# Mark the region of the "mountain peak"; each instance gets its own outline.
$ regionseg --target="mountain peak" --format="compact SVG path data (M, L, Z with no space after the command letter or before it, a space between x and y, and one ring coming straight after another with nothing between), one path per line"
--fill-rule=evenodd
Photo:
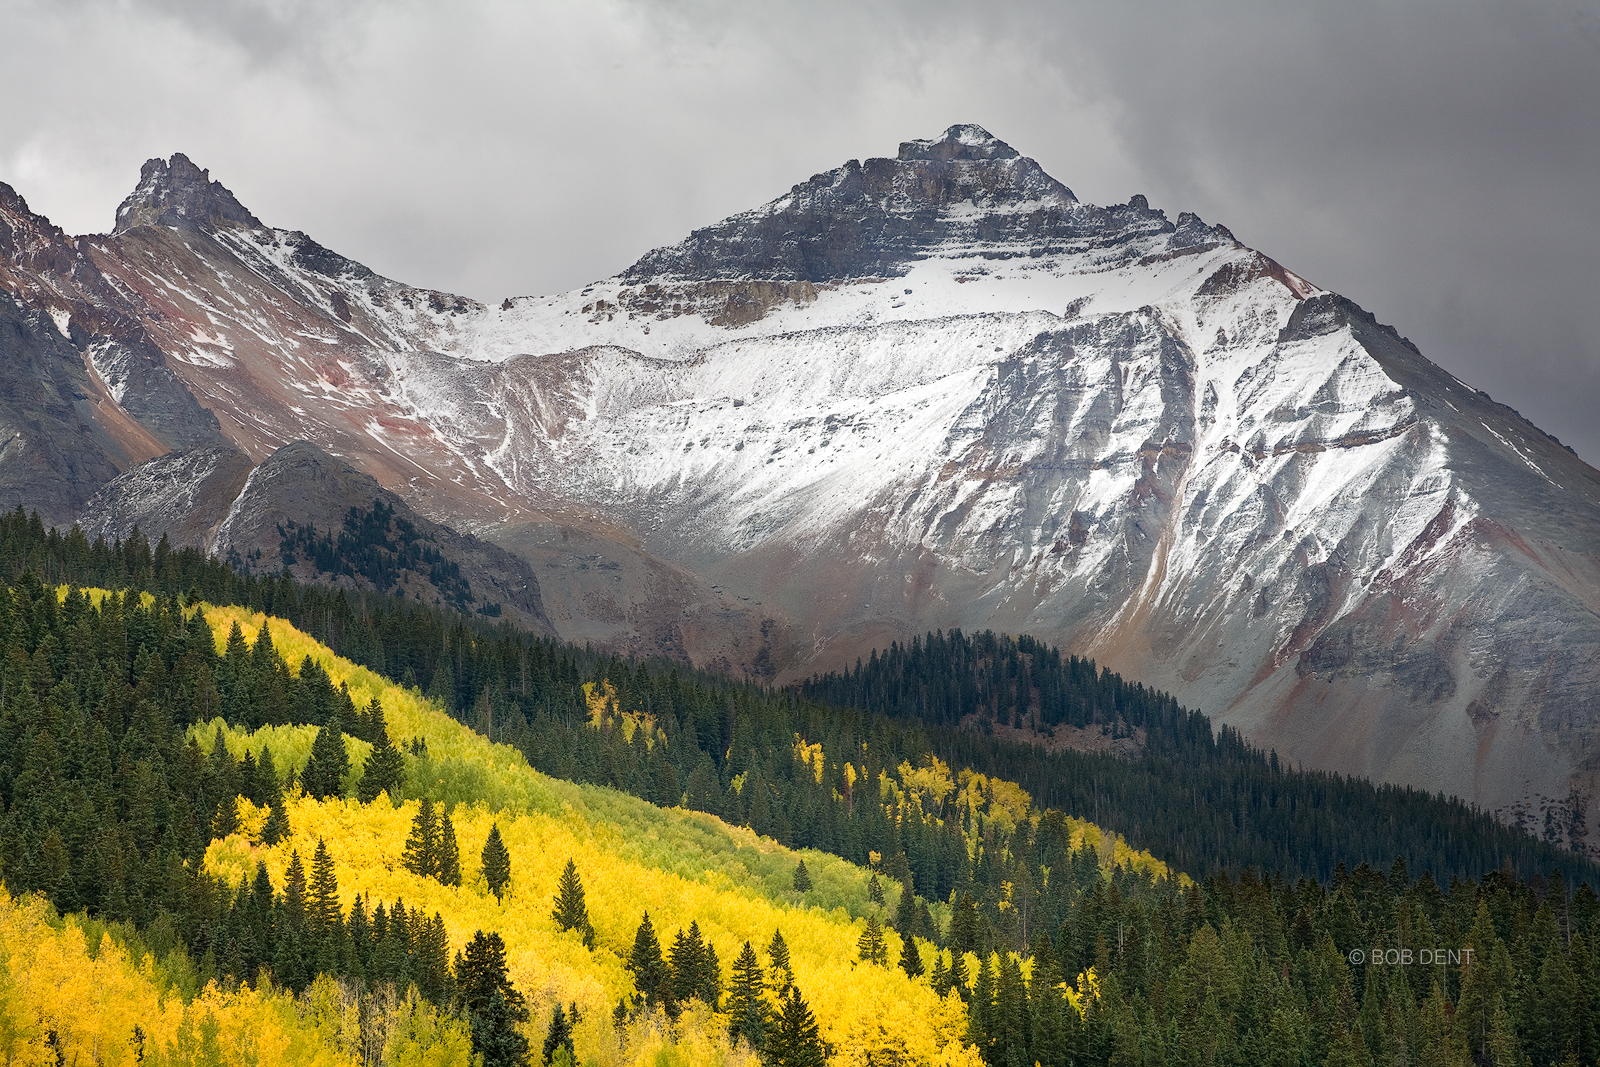
M853 159L832 170L817 174L765 205L694 232L680 244L651 251L620 275L629 282L670 277L682 280L741 279L822 282L851 278L898 276L939 249L992 252L1006 244L1008 254L1035 255L1097 228L1123 228L1125 222L1080 206L1070 189L1045 173L1039 165L976 124L956 124L935 139L902 141L896 158Z
M900 161L923 160L984 160L1017 158L1020 154L1008 144L995 137L982 127L975 124L957 124L950 127L936 140L913 140L900 143L898 157Z
M184 153L175 153L167 162L157 158L148 160L141 169L140 183L118 208L114 232L119 234L139 226L192 226L208 230L226 226L259 227L263 224L220 183L210 179L208 170L199 168Z

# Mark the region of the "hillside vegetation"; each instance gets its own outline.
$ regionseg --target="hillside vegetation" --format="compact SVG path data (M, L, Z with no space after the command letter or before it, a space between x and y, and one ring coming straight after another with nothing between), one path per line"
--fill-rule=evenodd
M167 780L168 824L153 858L172 854L190 819L170 804L190 786L217 834L191 829L201 861L182 887L151 886L153 898L106 877L119 830L132 830L136 864L138 829L100 819L81 854L51 829L30 849L31 813L57 802L72 817L72 792L86 780L62 782L58 796L15 796L5 837L11 888L37 883L59 903L84 903L109 919L146 918L147 942L125 925L114 929L134 947L102 949L72 933L93 920L70 920L50 939L63 981L78 983L89 1001L18 995L23 1034L80 1055L87 1048L182 1058L189 1027L214 1025L222 1048L241 1039L232 1026L267 1027L332 997L361 1018L386 1007L353 981L379 965L361 960L360 931L383 902L401 901L415 924L437 915L449 957L484 929L502 936L510 982L532 1009L523 1030L542 1037L560 1004L577 1020L572 1037L587 1060L604 1063L654 1062L657 1051L678 1049L696 1062L737 1062L741 1055L710 1005L688 1005L671 1028L649 1010L614 1018L618 1003L634 1001L634 981L623 965L646 907L664 939L693 925L719 958L732 961L746 940L765 947L779 929L789 945L793 979L816 1013L823 1039L846 1056L892 1053L910 1063L967 1063L965 1005L896 969L862 964L855 951L869 916L880 912L869 898L868 874L831 855L806 853L811 889L793 889L798 855L704 814L663 810L613 791L558 781L535 772L515 750L475 735L421 696L335 655L284 622L229 608L188 611L172 602L41 590L31 599L25 586L13 598L12 635L19 638L36 613L47 631L20 681L25 706L61 648L56 630L84 639L35 715L23 717L24 782L38 752L81 706L74 688L101 689L92 653L130 631L137 636L144 670L130 703L147 714L161 705L162 651L177 653L169 680L193 706L238 709L251 691L288 681L285 705L318 712L315 687L330 712L376 703L407 751L404 794L426 796L451 818L465 878L455 887L405 870L401 859L419 800L312 798L297 787L256 802L217 786L240 783L249 764L305 774L320 729L316 723L247 725L272 709L259 703L232 725L202 721L173 736L172 762L193 769ZM585 879L593 947L550 921L557 882L569 857ZM492 824L513 856L509 890L495 898L475 868ZM313 849L329 855L338 915L319 933L315 928ZM247 934L257 871L265 871L276 947ZM449 1013L449 978L428 989L426 948L417 945L408 972ZM194 999L190 1008L124 1015L119 1005L154 1002L174 989ZM35 932L51 924L43 903L23 901L9 916ZM303 929L284 912L296 865L306 899ZM430 1014L433 1048L449 1049L461 1032ZM265 965L287 986L238 986ZM344 750L357 767L374 745L343 736ZM263 841L272 806L279 809L284 827L275 845ZM259 648L271 648L266 677L245 678ZM39 868L56 841L65 853L61 871ZM137 720L118 746L131 756L140 742ZM325 1035L335 1051L349 1035L330 1022ZM105 1042L105 1027L121 1016L121 1041ZM244 642L236 621L271 639ZM889 930L885 945L900 958L901 941ZM223 755L198 741L224 738ZM197 701L190 683L214 689ZM136 779L155 761L132 764ZM292 933L300 959L283 948ZM344 946L326 959L330 939ZM34 976L31 964L9 973Z
M933 634L877 653L853 672L816 679L797 696L670 664L623 662L603 652L538 638L412 601L300 584L285 576L246 576L193 550L150 545L138 535L114 546L51 530L18 510L0 517L0 575L32 570L42 581L189 595L214 603L243 605L287 620L350 660L421 689L473 728L519 747L536 767L560 777L608 785L654 801L670 797L791 844L815 847L866 864L871 853L908 855L919 893L945 900L959 878L957 851L914 831L912 841L890 840L887 821L859 803L841 755L866 743L871 773L937 758L953 768L1019 784L1036 805L1089 818L1191 875L1250 867L1328 882L1340 865L1387 867L1398 855L1414 873L1430 873L1440 885L1510 864L1520 879L1562 870L1568 882L1600 882L1597 866L1451 798L1329 773L1291 769L1171 697L1020 636ZM661 758L644 759L587 726L591 711L584 687L605 679L626 708L652 716L669 741ZM1142 753L1132 760L1109 752L1048 751L1025 740L1032 725L1141 735ZM826 747L828 781L808 785L792 754L796 734ZM735 791L733 780L752 773L764 788ZM985 723L1018 723L1024 730L985 732Z
M513 982L527 996L545 1001L545 1025L557 1003L579 1005L579 1046L586 1050L617 1045L611 1011L634 987L623 966L645 907L665 937L696 922L704 938L729 962L746 939L763 947L780 928L790 947L795 980L815 1009L825 1039L840 1049L893 1050L917 1063L961 1062L966 1012L958 999L948 1003L895 969L860 967L855 948L872 908L866 873L832 855L803 853L813 888L803 895L792 890L797 855L771 841L698 813L660 808L610 790L555 780L533 770L516 750L476 735L420 696L334 655L285 623L235 609L205 609L223 652L228 627L239 621L255 632L266 621L275 647L290 660L310 655L360 705L378 699L394 738L420 741L428 754L408 758L407 793L427 795L451 813L465 872L464 885L453 888L403 870L400 854L418 805L290 798L286 808L291 836L266 849L239 833L210 843L205 869L236 885L264 861L274 885L282 884L291 851L321 839L333 857L346 911L357 893L368 900L404 900L409 907L442 914L451 945L463 944L478 929L496 930L505 938ZM558 932L548 915L562 869L571 857L582 874L595 935L592 952L575 934ZM480 876L471 876L492 824L496 823L514 859L509 892L498 902ZM260 751L274 736L225 731L230 751ZM902 950L892 931L888 937L897 960Z
M0 871L13 895L0 986L0 1042L39 1062L252 1063L251 1027L282 1036L287 1062L458 1062L469 1045L485 1063L839 1062L1018 1063L1594 1062L1600 897L1560 875L1519 879L1508 864L1478 879L1414 877L1405 864L1337 866L1328 882L1246 870L1192 880L1067 813L1040 805L1018 781L940 758L917 723L498 633L443 626L438 615L385 608L395 641L368 647L401 654L407 619L441 627L427 692L344 658L282 619L166 593L132 595L46 586L24 569L0 598ZM335 606L342 601L287 584L272 594L287 604ZM493 874L491 835L511 855L501 875ZM155 559L134 553L135 572L150 577Z

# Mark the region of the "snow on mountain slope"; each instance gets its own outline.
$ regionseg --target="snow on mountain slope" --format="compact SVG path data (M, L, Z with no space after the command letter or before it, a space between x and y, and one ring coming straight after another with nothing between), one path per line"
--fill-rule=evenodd
M268 229L187 160L153 161L111 235L78 242L190 390L252 457L304 437L363 468L433 518L469 527L541 561L552 622L566 634L786 678L851 661L872 646L938 626L1033 632L1161 686L1295 760L1456 793L1585 844L1581 819L1600 793L1600 475L1510 410L1463 386L1370 316L1187 213L1173 223L1138 197L1112 208L1090 205L980 127L958 126L885 159L849 162L578 291L486 305L385 280L296 232Z

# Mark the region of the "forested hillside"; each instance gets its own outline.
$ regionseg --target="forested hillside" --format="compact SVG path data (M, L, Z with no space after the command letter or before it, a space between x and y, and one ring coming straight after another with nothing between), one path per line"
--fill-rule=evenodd
M194 594L210 603L238 603L285 618L357 663L423 689L470 726L522 748L534 765L557 776L610 785L654 801L682 793L688 805L863 863L872 850L889 857L904 850L923 886L945 898L959 877L949 851L927 842L890 841L876 802L861 804L846 767L865 774L937 757L949 766L1018 783L1036 804L1088 818L1193 875L1249 866L1327 882L1339 865L1387 867L1397 857L1442 883L1510 865L1521 879L1561 868L1570 882L1600 880L1596 865L1503 824L1457 800L1334 774L1288 768L1169 697L1023 638L952 633L893 647L847 675L818 678L795 693L777 692L663 662L635 663L401 599L302 585L284 577L242 575L197 553L133 540L117 546L92 546L78 535L54 533L18 511L0 517L0 575L30 568L45 581ZM631 745L579 727L592 716L583 684L609 679L621 707L651 714L669 739L665 754L645 760ZM1142 737L1142 752L1131 760L1109 752L1054 751L980 728L997 720L1053 727L1088 726ZM827 753L822 782L796 757L796 735ZM986 710L973 729L958 727L962 707ZM746 793L732 783L749 772L765 787ZM842 757L865 745L861 759Z
M1437 879L1402 861L1337 864L1327 880L1243 869L1190 881L999 772L1011 765L1041 775L1065 756L910 717L847 709L659 665L636 665L395 602L236 576L189 553L81 544L13 515L0 526L0 564L14 565L0 605L0 869L11 893L41 892L69 921L24 898L3 916L23 940L0 973L0 1013L23 1042L117 1061L192 1062L209 1039L224 1063L245 1019L304 1044L320 1033L327 1062L424 1062L472 1044L493 1063L573 1057L582 1062L738 1062L757 1048L775 1065L818 1053L840 1062L962 1062L968 1042L987 1063L1340 1062L1594 1061L1600 904L1589 885L1500 866ZM1161 756L1160 715L1202 755L1208 730L1156 693L1135 713L1137 689L1083 666L1083 681L1148 733L1143 774L1184 774L1182 744ZM1279 768L1226 738L1191 774L1202 782L1232 761L1295 807L1318 779ZM399 685L250 608L251 601L282 610L405 679ZM94 1008L52 998L41 974L105 992ZM88 573L134 594L85 593L53 580ZM107 1006L113 994L154 1009L127 1016ZM1354 825L1343 811L1324 811L1330 834ZM1423 817L1442 800L1407 797Z
M1084 814L1192 872L1250 866L1328 881L1339 864L1382 866L1402 856L1414 872L1427 871L1442 882L1510 864L1524 878L1559 866L1570 879L1596 880L1600 870L1582 858L1536 840L1457 799L1337 774L1284 767L1276 753L1255 749L1229 726L1214 731L1208 718L1160 692L1026 637L950 631L894 645L847 672L815 677L798 689L811 700L925 724L932 749L954 764L984 766L1028 786L1041 803ZM1107 751L1078 751L1049 743L1067 733L1124 740L1128 758Z
M801 857L701 814L665 811L615 791L555 781L531 769L516 751L473 734L422 696L338 657L287 624L239 609L37 586L26 573L0 600L0 626L7 648L0 726L0 848L8 890L41 893L59 910L86 912L63 927L34 902L13 906L5 920L34 934L0 984L22 1042L39 1041L68 1060L180 1062L210 1037L224 1055L258 1026L285 1033L298 1013L327 1038L326 1063L343 1051L371 1061L459 1062L470 1046L492 1063L520 1062L519 1041L554 1040L588 1062L647 1063L662 1049L698 1062L747 1060L751 1043L781 1042L782 1023L810 1018L834 1047L892 1050L916 1063L965 1063L963 1003L888 967L858 971L857 941L883 914L865 871L820 853L805 854L807 889L794 888ZM747 940L766 951L781 930L783 979L749 979L742 992L753 1027L741 1045L728 1034L738 977L725 970ZM667 988L629 969L648 907ZM84 991L85 1002L53 1000L32 958L47 954L47 973ZM506 853L505 880L491 887L486 847L492 829ZM899 960L903 944L892 932L878 935ZM158 1004L157 1011L119 1014L127 1005ZM379 791L368 778L397 770Z

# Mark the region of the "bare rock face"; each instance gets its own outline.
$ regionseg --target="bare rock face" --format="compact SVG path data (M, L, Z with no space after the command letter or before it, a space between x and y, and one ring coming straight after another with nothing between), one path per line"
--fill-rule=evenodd
M322 461L278 451L301 440L369 475L424 516L500 541L535 564L552 624L563 635L781 680L852 662L872 647L940 626L1032 633L1166 689L1294 761L1465 796L1583 848L1600 814L1600 474L1515 413L1451 377L1371 316L1189 213L1171 220L1139 195L1111 208L1085 204L1028 158L977 126L956 126L887 158L851 161L574 293L485 304L384 279L297 232L264 227L187 159L151 164L111 236L70 241L37 219L0 232L0 281L27 310L68 309L77 350L151 352L257 467L219 525L203 491L191 507L217 543L268 553L275 516L320 504L287 485L318 486ZM255 504L255 482L272 462L293 479ZM170 436L153 400L127 417ZM367 490L329 493L328 522Z
M232 193L219 183L210 180L208 171L198 168L181 152L166 161L151 159L144 165L138 185L117 210L115 233L119 234L139 226L192 227L207 230L236 226L253 229L261 226L260 221L239 203Z
M97 420L98 395L80 356L46 313L22 309L8 294L0 293L0 442L0 507L38 510L48 525L70 522L86 500L100 485L117 474L119 467L160 449L129 420Z
M433 604L451 596L449 604L471 612L498 604L493 614L538 633L554 634L541 600L538 580L526 561L496 546L427 520L364 473L307 442L293 442L255 466L237 449L221 448L169 454L141 464L111 482L86 504L82 524L88 537L125 538L137 526L152 537L165 533L176 546L193 545L232 562L240 570L271 573L285 570L302 580L416 596ZM425 555L441 557L447 578L433 579L425 566L395 567L393 548L381 546L374 555L399 577L380 584L359 570L320 569L303 551L285 550L285 536L300 526L315 536L340 536L353 514L373 511L375 504L393 512L386 524L390 547L398 541L420 542ZM454 603L464 591L473 599Z
M28 209L26 202L9 187L0 183L0 289L29 311L46 316L61 337L69 342L89 381L82 391L94 398L90 417L101 431L125 442L111 454L117 470L171 448L184 449L226 444L215 417L200 405L168 364L167 357L146 329L147 305L136 295L119 288L99 271L87 250L96 238L74 239ZM7 363L0 375L22 374L22 364Z
M170 452L135 466L111 480L81 507L78 521L88 539L102 537L109 542L129 536L135 527L155 538L165 535L174 546L195 546L216 553L215 533L245 486L254 466L247 455L228 445L183 452Z

